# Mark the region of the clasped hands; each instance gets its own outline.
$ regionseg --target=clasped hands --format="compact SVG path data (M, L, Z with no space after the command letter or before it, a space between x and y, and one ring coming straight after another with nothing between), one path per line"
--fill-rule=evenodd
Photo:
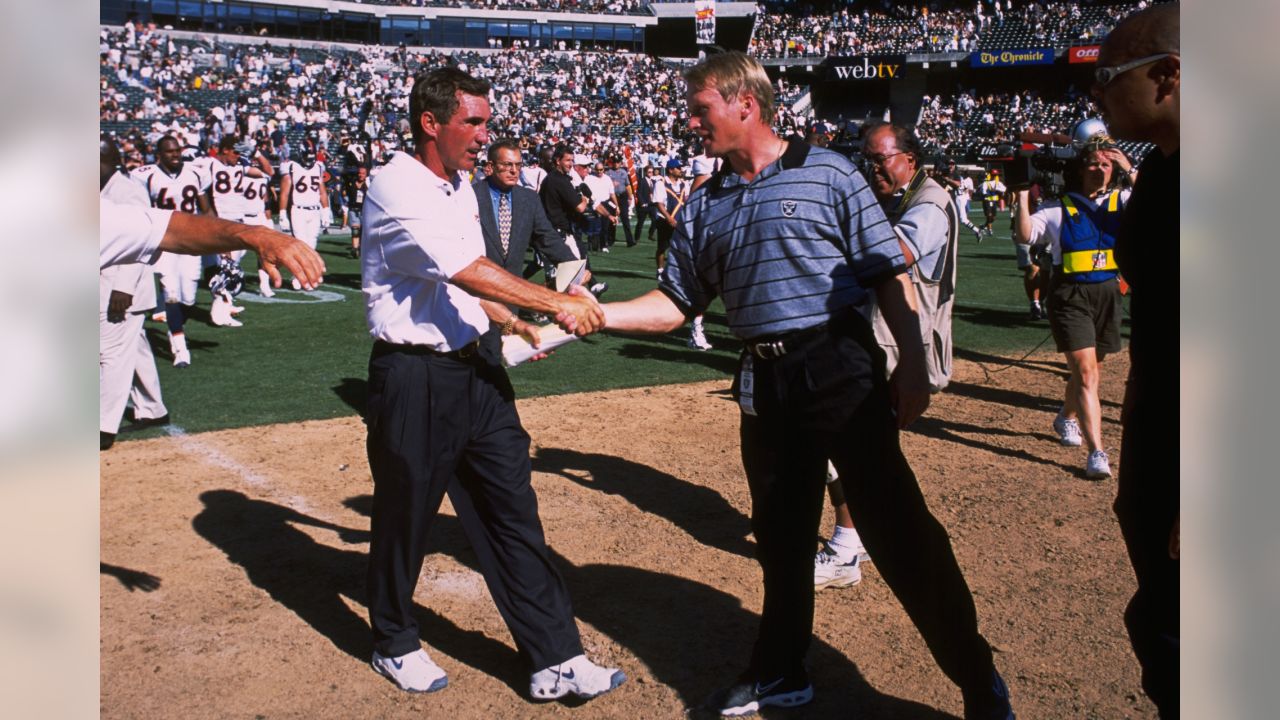
M606 320L604 311L597 299L590 291L580 285L572 285L560 297L560 308L555 317L555 321L564 331L582 337L597 332L605 327Z

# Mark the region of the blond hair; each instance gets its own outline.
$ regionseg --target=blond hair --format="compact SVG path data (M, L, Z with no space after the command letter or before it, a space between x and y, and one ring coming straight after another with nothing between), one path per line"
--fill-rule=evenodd
M731 51L710 56L684 73L685 82L695 92L711 86L728 102L743 93L753 96L759 105L761 121L766 125L772 125L775 115L774 95L772 85L762 65L755 59L741 52Z

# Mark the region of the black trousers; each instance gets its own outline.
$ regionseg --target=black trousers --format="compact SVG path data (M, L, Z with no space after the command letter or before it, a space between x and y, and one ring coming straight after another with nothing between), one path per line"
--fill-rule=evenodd
M374 482L371 549L368 576L368 604L376 651L385 656L400 656L420 648L419 629L413 613L413 596L425 555L431 526L446 491L476 554L488 588L522 655L536 671L583 653L566 587L550 559L530 482L529 438L516 413L511 386L504 370L473 357L466 360L406 352L377 343L369 362L368 432L367 449Z
M1126 399L1127 411L1124 418L1117 500L1114 507L1139 586L1126 610L1125 621L1134 652L1142 668L1143 689L1156 706L1162 720L1172 720L1180 717L1179 606L1180 573L1178 561L1169 557L1170 532L1179 515L1179 487L1180 469L1177 453L1169 452L1167 433L1169 417L1178 417L1177 394L1165 392L1138 393L1131 376L1128 392L1141 396Z
M634 237L638 242L643 233L646 220L650 218L651 214L651 205L637 206L637 220Z
M928 509L914 475L900 449L898 429L891 411L883 351L875 344L869 324L859 314L850 313L800 348L774 360L754 359L756 417L742 413L741 437L743 459L752 497L752 525L764 578L764 607L750 669L762 682L800 670L811 640L814 608L813 561L822 508L827 458L835 463L857 528L881 575L912 619L944 673L966 693L989 693L993 668L991 649L978 631L974 602L953 554L947 534Z
M635 243L630 223L630 212L629 203L624 201L620 203L619 213L618 211L619 222L611 226L609 230L609 244L612 245L616 242L617 236L617 227L622 226L627 247L633 246Z

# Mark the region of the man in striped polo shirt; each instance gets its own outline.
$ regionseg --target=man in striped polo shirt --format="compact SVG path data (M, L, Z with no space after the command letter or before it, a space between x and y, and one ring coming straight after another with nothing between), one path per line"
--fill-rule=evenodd
M693 194L679 219L658 288L633 300L605 305L606 328L626 332L667 333L704 311L716 295L724 299L730 331L746 343L733 391L741 406L742 454L752 498L752 525L764 578L765 601L757 640L747 672L714 700L722 716L748 715L767 705L802 705L813 697L803 660L811 640L814 603L812 559L820 519L827 457L834 462L867 547L885 579L917 625L942 669L963 691L966 719L1013 718L1006 689L994 667L990 648L978 631L975 607L942 526L929 513L914 476L899 447L898 430L917 418L929 404L929 387L915 299L898 239L862 176L846 158L830 151L780 139L772 130L773 92L763 69L756 60L735 52L712 56L686 73L691 130L698 134L709 156L724 157L726 166ZM859 309L875 300L901 350L898 366L886 381L885 356Z

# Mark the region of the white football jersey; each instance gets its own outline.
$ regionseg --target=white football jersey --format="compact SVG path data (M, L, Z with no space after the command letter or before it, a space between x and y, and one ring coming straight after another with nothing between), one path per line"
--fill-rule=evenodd
M323 183L325 168L322 162L315 162L310 168L306 168L299 163L292 161L287 161L282 168L283 176L290 178L291 186L290 203L292 207L321 207L320 190Z
M248 175L249 167L238 165L227 165L216 159L210 163L212 196L218 214L225 217L256 214L262 211L262 201L258 182L261 178L255 178Z
M170 174L157 164L151 164L140 167L130 175L146 189L151 202L152 207L179 211L193 214L199 211L198 196L208 189L210 184L210 177L191 163L183 163L175 174Z

